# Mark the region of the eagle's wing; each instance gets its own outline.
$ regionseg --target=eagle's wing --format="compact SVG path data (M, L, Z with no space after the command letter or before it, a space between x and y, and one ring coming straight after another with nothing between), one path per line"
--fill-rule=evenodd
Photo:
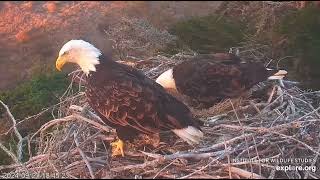
M210 66L209 64L206 72L204 72L203 77L208 81L209 85L217 85L218 83L219 90L220 88L222 94L232 93L237 93L243 90L243 85L242 74L243 74L239 66L235 65L229 65L218 63L220 64L211 64L210 62Z
M198 61L188 62L177 66L176 71L181 71L176 73L176 83L180 89L183 93L192 97L196 97L200 100L211 102L218 100L221 96L221 98L232 96L238 94L244 90L242 77L242 73L237 64L228 64L221 62L217 62L206 60L202 60Z
M189 110L185 105L168 94L165 91L160 85L145 76L141 73L133 69L127 67L123 67L113 78L109 78L107 83L103 83L103 87L97 90L101 92L95 92L98 96L99 101L96 105L96 110L114 124L122 126L129 126L142 132L150 134L151 133L159 132L159 130L166 130L181 129L191 125L198 127Z

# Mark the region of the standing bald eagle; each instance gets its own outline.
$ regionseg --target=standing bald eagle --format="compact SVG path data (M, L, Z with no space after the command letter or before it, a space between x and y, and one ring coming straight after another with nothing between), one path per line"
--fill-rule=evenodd
M110 58L102 54L101 51L89 43L82 40L71 40L65 44L59 52L59 56L56 62L56 67L60 72L63 65L68 62L78 64L82 70L87 75L86 94L90 105L100 117L105 122L110 126L116 129L119 140L111 145L116 146L116 151L113 152L113 156L118 155L124 156L123 148L125 140L130 140L141 133L148 134L153 134L158 132L171 130L177 135L191 145L198 144L203 136L203 134L197 122L197 119L194 119L189 109L182 103L166 92L163 87L147 77L142 73L135 69L126 65L117 63Z
M248 63L242 62L240 58L232 54L224 53L218 53L211 55L202 55L191 60L183 62L166 71L159 76L156 81L166 89L172 92L185 95L198 102L203 104L205 108L207 108L225 99L239 97L244 92L249 89L254 85L262 81L274 79L281 79L288 73L284 70L272 70L264 67L263 63L255 62Z

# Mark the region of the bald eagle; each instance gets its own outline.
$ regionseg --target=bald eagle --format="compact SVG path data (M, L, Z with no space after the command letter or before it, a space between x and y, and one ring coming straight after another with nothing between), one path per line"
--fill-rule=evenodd
M192 60L185 61L162 73L156 80L156 82L163 86L166 90L179 95L185 95L195 101L202 104L206 108L210 107L219 102L228 98L234 98L240 96L254 85L265 80L281 79L288 73L284 70L275 70L266 68L261 62L244 62L236 55L225 53L217 53L212 55L200 55Z
M110 144L116 149L112 152L112 156L120 155L124 156L124 141L132 139L141 133L150 135L164 131L172 131L178 136L191 145L195 145L199 143L204 135L199 126L198 120L193 117L188 107L166 92L164 88L152 80L147 77L141 72L129 66L115 62L108 56L104 54L98 49L88 42L81 40L69 40L61 49L58 57L56 61L56 68L60 71L64 64L68 62L78 64L87 77L86 88L85 93L90 105L103 121L110 126L116 129L117 134L119 141Z

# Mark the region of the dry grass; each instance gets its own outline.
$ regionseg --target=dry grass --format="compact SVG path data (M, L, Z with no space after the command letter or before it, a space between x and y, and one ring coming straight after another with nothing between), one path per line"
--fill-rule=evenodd
M195 115L204 122L203 127L205 138L199 147L191 147L168 131L160 134L161 142L157 147L152 147L143 143L137 143L129 144L126 149L126 157L110 158L110 148L109 144L115 139L116 135L113 129L105 125L91 110L86 104L86 100L80 86L84 80L81 71L75 71L70 74L73 80L69 87L61 98L61 102L51 109L55 118L41 127L37 132L28 138L30 160L20 164L20 162L6 166L0 166L0 170L33 173L65 176L71 178L182 178L285 178L320 178L319 171L276 171L277 166L291 165L319 167L318 157L320 153L320 121L319 108L320 92L306 92L286 82L282 85L278 83L271 84L272 91L266 101L250 97L228 100L207 110L199 110L193 109ZM179 54L172 57L157 56L143 61L126 63L142 70L153 79L166 69L181 61L188 59L194 55ZM268 86L256 86L253 91L258 91ZM308 162L297 162L309 158ZM33 152L30 147L36 147ZM73 87L78 87L75 92ZM288 163L288 159L294 161Z

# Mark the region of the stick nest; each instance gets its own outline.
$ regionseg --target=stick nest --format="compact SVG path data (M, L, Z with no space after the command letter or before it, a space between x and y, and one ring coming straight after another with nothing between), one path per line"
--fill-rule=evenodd
M276 169L283 166L319 167L318 157L320 150L320 118L319 111L320 91L311 92L304 91L286 81L279 83L262 83L252 88L248 96L236 99L229 99L208 109L202 110L190 107L193 112L203 123L202 127L205 137L202 143L195 147L190 146L170 132L161 133L158 138L142 137L135 143L128 144L125 149L126 157L120 157L112 158L110 143L115 140L116 134L113 129L105 125L86 103L81 82L85 81L80 71L75 71L70 74L72 82L61 99L60 103L54 107L56 113L54 119L46 123L35 133L27 139L29 159L25 162L18 161L8 166L0 166L1 170L9 169L16 172L27 172L34 177L43 176L77 178L272 178L320 178L319 171L307 170L282 170ZM142 70L148 76L153 79L170 67L180 62L194 57L194 54L178 54L172 57L158 56L141 61L121 62Z

